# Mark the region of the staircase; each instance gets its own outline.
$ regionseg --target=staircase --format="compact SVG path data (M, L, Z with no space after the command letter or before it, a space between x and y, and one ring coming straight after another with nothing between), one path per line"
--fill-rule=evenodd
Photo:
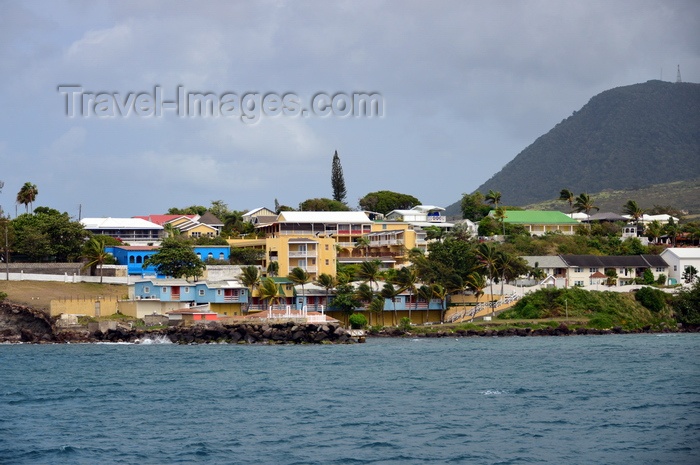
M445 319L445 323L458 323L471 320L473 315L474 319L497 314L513 306L521 297L515 293L502 296L499 300L492 302L479 302L476 306L464 307L455 307L454 310L450 309L446 314Z

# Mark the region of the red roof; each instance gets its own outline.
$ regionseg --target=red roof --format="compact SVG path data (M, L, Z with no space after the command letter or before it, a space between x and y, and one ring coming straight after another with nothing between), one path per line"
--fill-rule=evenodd
M194 219L197 215L180 215L165 214L161 215L136 216L133 218L139 218L162 226L167 223L178 218L185 217L190 219Z
M608 277L604 274L598 271L598 272L593 273L590 277L591 278L606 278Z

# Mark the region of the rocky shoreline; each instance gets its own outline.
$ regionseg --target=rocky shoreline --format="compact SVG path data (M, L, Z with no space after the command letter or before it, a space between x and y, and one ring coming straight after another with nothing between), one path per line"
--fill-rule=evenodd
M525 337L659 333L683 333L700 332L700 327L665 327L659 330L649 326L633 330L629 330L618 327L610 329L570 328L563 323L556 327L487 329L482 330L464 329L424 332L404 331L398 328L386 328L380 331L357 332L348 330L337 324L303 324L288 322L266 324L262 323L242 323L225 325L215 322L206 325L174 326L160 329L132 328L122 325L106 330L68 329L57 328L45 313L23 306L2 302L0 306L0 343L134 343L167 342L181 344L227 343L232 344L350 344L365 341L365 337L435 338L454 337Z

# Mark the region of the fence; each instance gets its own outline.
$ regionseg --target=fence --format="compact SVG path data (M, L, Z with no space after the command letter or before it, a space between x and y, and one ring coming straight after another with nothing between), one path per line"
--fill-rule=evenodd
M71 283L85 282L92 283L100 283L101 281L106 284L130 284L141 278L137 276L109 277L107 276L100 278L100 276L87 276L74 274L70 275L68 273L51 275L47 274L25 273L21 271L17 273L0 273L0 279L12 281L45 281Z

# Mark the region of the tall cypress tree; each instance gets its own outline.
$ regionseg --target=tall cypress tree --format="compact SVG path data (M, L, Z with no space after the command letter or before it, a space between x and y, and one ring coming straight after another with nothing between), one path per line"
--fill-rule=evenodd
M344 179L342 168L339 157L337 151L335 151L332 164L332 171L331 180L333 191L333 199L340 202L345 203L347 194Z

